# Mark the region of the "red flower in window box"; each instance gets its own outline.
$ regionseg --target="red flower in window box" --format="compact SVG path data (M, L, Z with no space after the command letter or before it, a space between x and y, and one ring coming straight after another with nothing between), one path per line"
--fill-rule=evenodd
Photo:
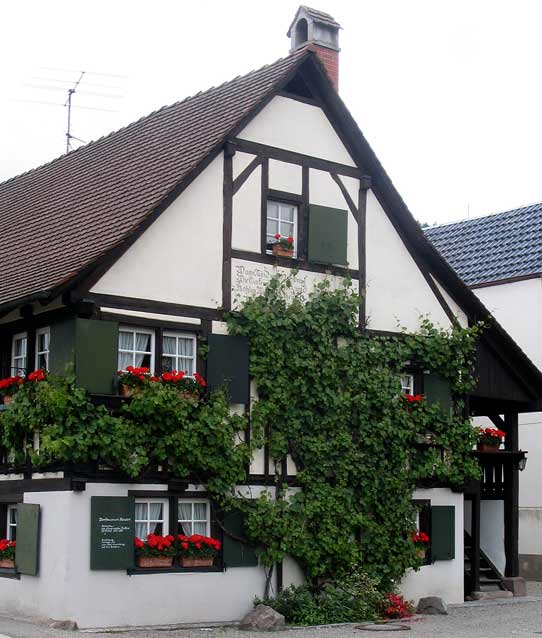
M148 568L171 567L173 563L173 559L176 553L174 536L171 535L163 536L152 534L148 534L146 543L136 536L134 540L137 561L138 567Z
M180 534L176 537L179 542L179 553L181 566L186 567L208 567L212 566L215 558L221 547L221 543L216 539L196 534L189 536Z
M37 382L46 380L47 376L47 372L43 369L39 369L32 372L28 375L28 381L33 382Z
M151 377L150 370L148 367L141 367L127 366L126 371L118 371L119 381L119 394L124 397L130 397L134 391L139 390L143 387L145 383L149 382Z
M416 548L418 555L420 559L425 560L426 554L430 540L429 536L425 532L415 531L412 536L412 540Z
M24 382L24 378L18 375L17 376L9 377L0 380L0 392L2 395L4 404L8 404L12 402L13 396Z
M161 379L164 384L172 386L178 391L180 395L186 398L198 400L206 386L206 382L197 372L191 377L187 375L184 371L178 371L174 370L170 372L165 372L161 375Z
M497 452L503 439L506 435L506 433L500 429L488 427L489 428L479 428L477 449L480 451L491 452Z
M424 397L422 394L412 395L407 394L403 394L402 396L401 394L402 399L409 405L417 405L423 402Z
M272 247L273 255L277 256L281 256L291 258L293 257L294 247L294 239L290 236L286 238L277 233L274 236L275 241L272 243Z
M2 539L0 542L0 568L15 569L15 561L16 541L12 541L8 539Z

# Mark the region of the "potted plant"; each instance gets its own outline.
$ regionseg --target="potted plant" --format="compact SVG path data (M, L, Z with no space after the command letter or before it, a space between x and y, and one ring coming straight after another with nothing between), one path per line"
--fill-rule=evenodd
M406 394L401 394L401 398L407 407L412 407L420 405L423 401L425 395L419 394L414 395Z
M150 370L146 367L141 367L127 366L126 371L118 371L119 379L119 395L125 397L130 397L136 391L142 388L145 382L149 381L150 375Z
M479 428L477 450L484 452L495 452L499 449L502 439L507 435L504 431L494 428Z
M7 539L2 539L0 542L0 568L4 568L15 569L15 555L16 541L12 541Z
M187 375L184 371L177 372L176 370L169 372L164 372L161 376L161 380L164 384L169 385L175 388L181 396L185 398L198 399L206 387L206 382L197 372L191 377Z
M24 378L18 375L17 376L9 377L0 380L0 392L3 398L3 402L5 405L10 404L13 400L13 395L17 392L19 388L24 382Z
M430 540L429 536L425 532L415 531L412 537L412 540L415 546L418 556L422 561L425 560L426 555L428 547Z
M136 537L134 541L138 568L159 568L172 566L175 553L174 537L171 535L163 536L152 534L148 534L146 542Z
M285 238L278 233L274 235L275 242L272 245L272 249L273 255L291 258L293 257L294 247L294 240L292 236Z
M180 563L182 567L208 567L212 566L215 558L221 547L221 542L213 538L195 534L190 536L178 534Z

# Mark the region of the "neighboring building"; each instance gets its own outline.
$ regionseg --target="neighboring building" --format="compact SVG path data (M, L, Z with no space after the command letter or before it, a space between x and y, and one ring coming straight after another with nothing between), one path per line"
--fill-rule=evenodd
M542 244L542 204L538 203L517 209L426 229L426 234L441 253L536 365L542 370ZM542 580L542 496L540 490L542 482L542 446L538 429L542 423L542 412L520 414L519 445L530 453L527 470L520 475L520 572L526 577Z
M301 6L291 27L292 51L288 57L154 113L110 135L0 185L1 279L0 286L0 364L5 374L42 367L61 372L72 361L79 383L104 401L117 402L116 371L131 362L161 371L175 357L175 366L217 378L228 369L234 401L244 411L257 394L244 365L231 369L232 362L247 356L234 337L228 337L223 315L239 300L260 291L273 273L298 270L306 291L327 277L333 281L348 274L366 294L359 310L362 327L379 335L418 329L422 314L442 328L488 318L487 311L425 238L336 91L338 79L338 24L329 16ZM103 517L130 519L129 497L135 497L140 530L187 522L165 512L185 511L195 529L210 529L211 503L197 483L185 492L159 474L135 484L104 469L57 468L55 473L38 474L28 466L12 468L7 461L0 469L0 522L13 535L15 510L24 516L18 531L35 550L18 574L0 569L1 611L73 619L84 627L238 620L263 591L265 575L252 552L239 552L235 542L226 542L217 569L147 573L108 563L91 570L91 505L99 497L116 497L117 510ZM438 594L452 604L464 600L464 528L472 532L466 593L480 588L480 505L490 492L505 503L498 523L503 529L507 576L517 576L517 476L522 455L517 444L517 413L541 409L542 375L501 327L493 322L478 344L479 384L468 398L472 415L506 414L507 450L500 453L502 474L460 491L441 484L417 490L413 497L446 514L432 540L447 544L439 559L406 576L401 587L409 598ZM270 482L268 452L254 458L248 481L255 494ZM269 255L269 236L278 231L295 237L296 252L292 258ZM198 357L198 337L221 345L227 356ZM288 559L281 568L283 586L300 581L299 569ZM431 395L431 376L420 371L417 391ZM295 478L295 467L286 462L288 478ZM494 460L480 454L481 463L489 467ZM40 529L34 504L42 512Z

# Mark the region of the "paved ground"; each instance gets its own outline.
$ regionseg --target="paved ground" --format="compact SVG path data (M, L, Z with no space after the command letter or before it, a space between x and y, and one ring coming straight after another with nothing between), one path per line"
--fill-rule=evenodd
M509 638L513 636L542 636L542 583L530 583L530 596L525 599L512 599L479 603L468 603L462 606L451 608L448 616L418 618L404 625L410 629L390 633L417 638L454 638L461 636L472 638ZM115 636L123 638L262 638L264 634L255 634L230 628L158 630L121 631L123 633L81 632L70 632L53 630L21 621L0 617L0 638L111 638ZM324 628L286 630L275 635L279 638L359 638L389 635L388 631L365 631L352 626L335 626Z

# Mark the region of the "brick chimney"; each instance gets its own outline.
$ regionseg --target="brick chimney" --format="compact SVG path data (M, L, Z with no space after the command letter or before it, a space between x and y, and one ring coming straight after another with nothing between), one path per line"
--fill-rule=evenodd
M329 14L301 5L298 9L287 34L291 41L291 52L305 47L314 51L323 63L334 86L337 91L339 82L339 31L341 27Z

